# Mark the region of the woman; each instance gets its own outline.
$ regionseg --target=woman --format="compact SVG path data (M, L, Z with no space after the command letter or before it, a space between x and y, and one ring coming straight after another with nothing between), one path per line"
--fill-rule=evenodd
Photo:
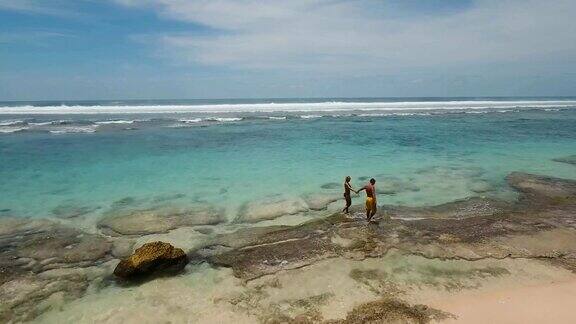
M344 196L346 204L345 208L343 210L344 213L347 214L349 213L349 206L350 208L352 202L351 199L351 191L354 191L355 193L359 193L353 189L350 183L351 179L350 175L345 178L344 187Z

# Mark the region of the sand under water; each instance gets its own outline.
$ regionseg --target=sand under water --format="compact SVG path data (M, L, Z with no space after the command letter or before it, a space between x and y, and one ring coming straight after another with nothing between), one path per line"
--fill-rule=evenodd
M330 212L298 225L266 225L266 219L257 226L223 225L219 212L201 204L194 211L201 216L188 221L184 216L192 212L173 208L136 212L123 207L99 221L92 233L73 226L66 220L2 218L0 229L2 278L0 282L1 322L76 323L224 323L344 323L513 322L534 323L552 319L558 323L575 321L570 297L576 290L576 181L517 172L507 175L506 182L519 194L516 199L508 201L477 197L429 207L383 206L372 224L363 219L360 206L355 206L351 215ZM145 242L163 240L185 249L191 261L181 273L174 276L153 278L130 284L115 280L111 272L120 259Z

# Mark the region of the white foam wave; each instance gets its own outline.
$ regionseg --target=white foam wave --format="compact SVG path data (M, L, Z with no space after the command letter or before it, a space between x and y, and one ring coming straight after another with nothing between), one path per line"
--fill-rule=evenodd
M268 119L273 120L285 120L288 118L285 116L279 117L275 116L271 116L269 117L268 118Z
M224 122L230 122L241 121L244 119L240 117L212 117L205 120L209 121Z
M187 113L191 112L208 113L255 112L308 112L331 111L391 111L414 110L460 110L538 108L563 108L576 107L576 100L533 100L511 101L447 101L425 102L332 102L310 103L272 103L250 104L222 104L200 105L145 105L123 106L83 106L79 105L73 106L47 106L43 107L27 106L12 106L0 107L0 114L126 114L135 113L139 114L148 113Z
M28 129L28 127L0 127L0 133L7 134L9 133L13 133L23 131Z
M50 121L47 121L49 122L32 122L28 123L29 125L34 126L41 126L50 125L54 122Z
M202 119L200 118L194 118L190 119L181 119L178 121L185 123L198 123L202 121Z
M134 120L108 120L104 121L97 121L94 123L100 125L115 124L132 124L136 121Z
M1 120L0 122L0 126L10 126L22 124L25 122L22 120Z
M321 115L301 115L300 118L305 119L312 119L324 117Z
M55 134L76 133L92 133L96 132L98 126L96 125L89 125L85 126L71 126L59 127L56 129L49 130L50 133Z

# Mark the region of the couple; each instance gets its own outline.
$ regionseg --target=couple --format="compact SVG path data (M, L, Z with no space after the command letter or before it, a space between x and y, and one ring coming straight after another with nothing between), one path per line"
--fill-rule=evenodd
M357 194L361 191L365 190L367 195L366 200L366 216L368 221L371 221L372 217L376 214L377 208L376 196L375 179L373 178L368 181L370 182L357 191L353 189L350 183L352 177L346 176L344 184L344 196L346 201L346 205L342 212L349 214L349 208L351 205L351 191L353 191Z

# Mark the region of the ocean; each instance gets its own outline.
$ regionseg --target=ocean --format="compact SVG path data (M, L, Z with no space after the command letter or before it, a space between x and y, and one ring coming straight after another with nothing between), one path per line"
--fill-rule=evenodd
M415 206L438 204L471 196L513 197L514 193L506 186L504 178L510 171L523 171L575 179L574 167L551 160L576 153L576 98L348 98L307 99L128 101L36 102L0 102L0 216L33 217L54 217L63 208L82 208L86 213L85 218L97 218L117 202L127 200L143 204L163 200L182 205L204 202L222 209L231 223L248 203L262 204L280 200L292 201L326 191L338 193L345 176L350 175L354 186L359 187L371 177L376 178L380 193L379 204L399 204Z
M576 153L576 98L324 98L312 99L36 102L0 102L0 308L0 322L35 321L39 323L224 323L287 322L290 318L337 319L363 315L420 320L450 314L436 311L434 302L467 291L545 284L573 280L574 223L573 216L574 182L519 173L506 180L511 171L519 171L576 180L573 158ZM184 250L189 262L176 276L149 277L129 283L113 276L116 266L146 242L164 241ZM341 215L343 179L349 175L356 190L375 177L379 212L374 223L365 222L361 196L353 196L352 215ZM436 208L412 208L461 201ZM509 186L528 190L526 198ZM530 197L531 191L552 195Z

